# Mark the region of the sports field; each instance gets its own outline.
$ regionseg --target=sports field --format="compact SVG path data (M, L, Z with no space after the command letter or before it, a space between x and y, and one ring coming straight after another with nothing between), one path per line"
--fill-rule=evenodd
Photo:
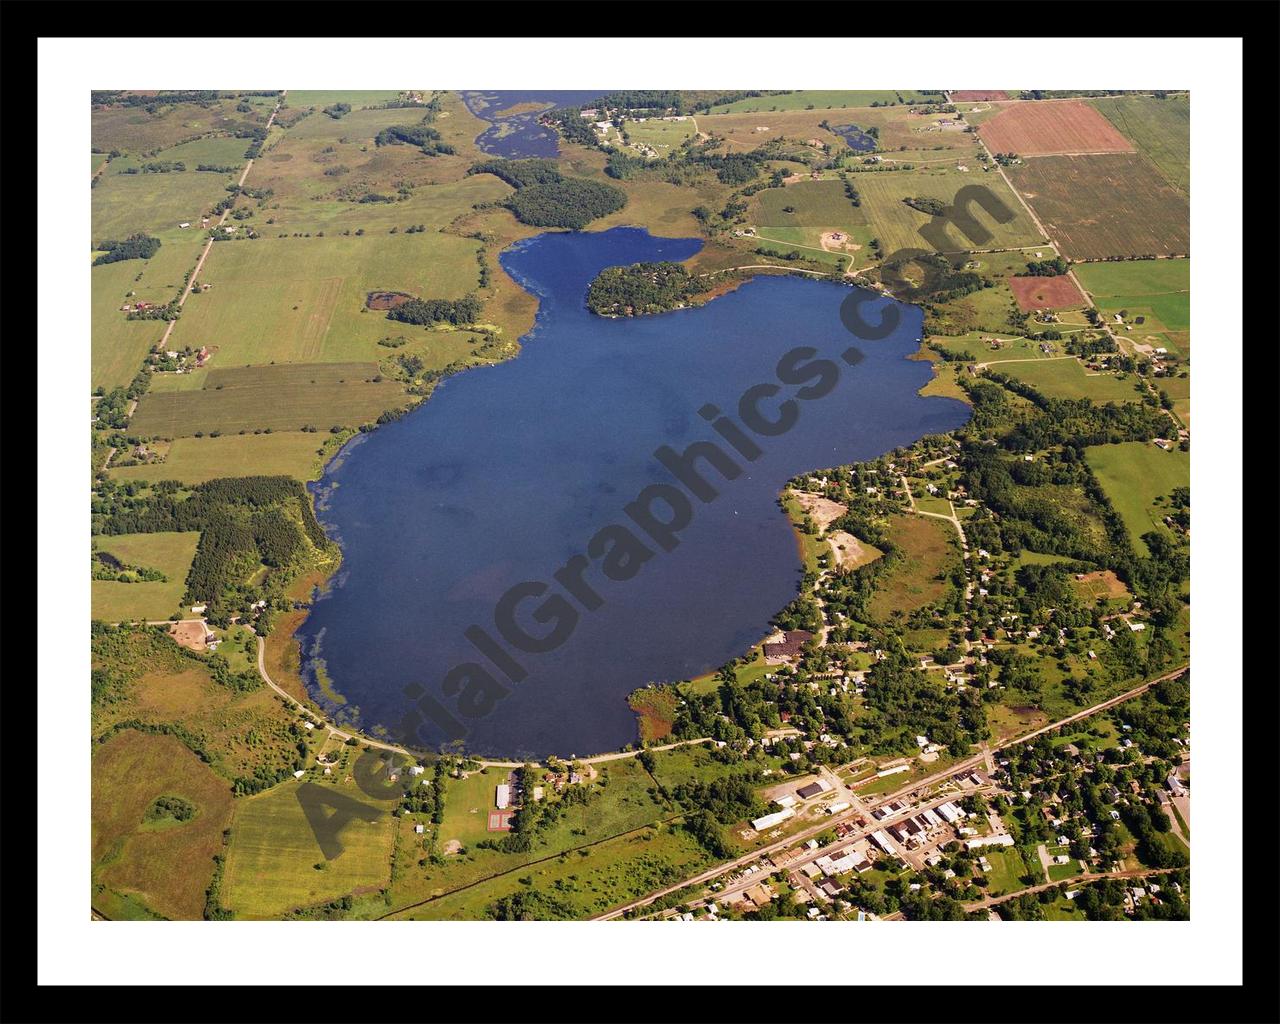
M334 426L355 427L375 420L384 411L405 405L404 385L392 380L373 381L357 380L344 383L322 382L286 383L144 394L131 421L131 431L141 436L179 438L217 431L224 434L257 429L298 431L307 426L327 431ZM323 437L314 434L318 445Z
M1087 398L1097 403L1138 401L1139 395L1134 389L1134 377L1124 380L1112 374L1087 372L1082 364L1072 356L1052 359L997 362L991 369L1025 382L1048 397L1067 399Z
M103 535L96 538L96 548L113 556L128 565L159 570L167 576L166 582L139 582L125 583L106 580L91 580L92 618L110 622L140 619L161 620L180 610L180 601L185 590L186 577L194 557L199 537L197 532L161 532L142 534Z
M429 231L385 237L267 238L214 244L200 278L213 289L190 296L170 338L175 347L217 346L218 366L291 362L344 362L379 357L376 341L400 326L378 312L364 310L367 293L376 290L400 291L424 298L458 299L477 287L479 270L476 255L480 243L473 239Z
M1063 255L1073 259L1098 259L1114 256L1172 255L1189 253L1189 208L1187 199L1168 184L1153 165L1141 154L1108 154L1104 155L1041 157L1007 169L1012 181L1060 245Z
M96 748L92 764L92 839L94 879L120 893L140 898L154 911L173 920L200 920L205 905L205 892L214 873L214 856L222 851L222 833L231 818L232 802L230 787L175 737L127 730ZM196 815L185 823L171 819L147 821L147 810L158 797L178 796L196 806Z
M353 783L292 780L237 803L222 888L222 903L241 918L274 918L296 907L325 902L366 887L380 888L389 881L392 838L391 801L373 800ZM304 787L322 787L347 815L352 800L370 821L355 814L335 835L342 851L332 859L326 859L299 796ZM302 797L317 792L308 788Z
M1151 160L1172 186L1189 195L1190 173L1190 97L1181 96L1162 99L1144 96L1118 96L1093 99L1087 101L1105 116Z
M1015 153L1021 156L1124 152L1133 152L1133 146L1110 122L1091 106L1078 99L1011 103L994 116L984 121L979 128L979 135L993 153Z
M1146 546L1141 539L1142 535L1153 530L1165 531L1162 518L1172 510L1167 501L1157 507L1156 499L1165 499L1177 487L1189 487L1190 454L1176 450L1166 452L1153 444L1144 442L1131 442L1086 448L1086 460L1124 522L1136 551L1146 555Z
M217 478L257 475L288 475L305 481L317 477L320 462L318 451L330 434L275 431L270 434L235 434L216 437L179 437L174 440L163 463L108 469L112 479L151 481L170 479L193 485Z
M972 169L967 172L958 172L953 164L901 172L871 173L851 176L862 197L862 209L867 216L886 256L900 249L935 250L935 246L919 233L920 229L934 221L933 217L906 204L903 200L910 197L935 199L950 206L963 188L976 185L986 190L1008 211L1009 219L1001 224L975 203L971 208L975 218L985 231L986 237L965 238L953 224L946 228L947 251L1032 245L1044 240L1021 204L998 175Z

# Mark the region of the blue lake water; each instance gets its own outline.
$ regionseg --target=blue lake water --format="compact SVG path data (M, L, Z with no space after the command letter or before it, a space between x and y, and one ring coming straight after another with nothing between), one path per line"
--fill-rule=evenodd
M499 118L494 116L515 105L528 102L551 103L556 107L585 104L607 93L609 90L528 90L524 91L472 91L462 93L465 102L471 113L492 124L475 141L485 153L507 158L554 158L559 152L558 137L555 131L539 124L540 111L513 115Z
M465 748L479 754L516 756L583 755L617 748L635 739L635 723L624 697L647 682L692 677L742 653L768 631L768 619L795 596L801 569L796 540L775 500L786 480L806 470L868 459L964 422L969 412L959 401L915 394L930 379L930 364L906 359L918 348L921 311L904 305L900 326L884 341L856 341L841 323L839 308L851 291L836 283L792 277L759 277L699 308L634 319L597 318L583 304L588 283L604 266L689 258L701 242L653 237L639 228L618 228L602 233L551 233L519 243L501 254L502 266L541 300L537 323L516 360L451 377L416 411L359 439L334 462L316 488L319 517L345 550L342 571L303 624L304 676L312 680L317 657L348 704L337 716L404 737L405 686L415 682L465 725ZM627 525L654 553L630 580L608 579L594 555L584 577L603 603L592 611L565 597L579 618L567 640L553 652L512 654L528 677L513 685L463 634L474 623L496 639L495 606L501 594L522 581L546 581L551 595L564 593L552 575L608 524ZM768 417L790 396L800 411L796 425L779 437L751 436L763 453L754 463L736 455L698 412L709 402L739 421L739 397L754 384L778 382L777 363L795 346L811 346L840 369L833 389L824 396L800 400L792 383L759 405ZM691 497L691 520L665 552L622 513L647 485L675 481L652 453L664 443L679 452L699 440L716 440L743 472L730 481L700 462L701 474L720 494L706 504ZM482 664L509 692L474 720L461 715L458 696L441 690L446 672L465 661ZM557 620L533 621L543 596L518 605L517 621L532 635L544 635ZM418 741L435 744L450 738L432 719L418 731ZM865 357L851 367L840 357L853 343Z

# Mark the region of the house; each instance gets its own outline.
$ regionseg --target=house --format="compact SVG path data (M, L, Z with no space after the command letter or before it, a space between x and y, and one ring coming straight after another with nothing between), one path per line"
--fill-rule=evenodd
M197 614L203 614L207 609L207 605L203 603L191 606L192 613Z
M185 221L179 223L178 227L181 229L185 229L190 227L190 223Z
M508 808L510 804L510 789L509 785L504 783L496 785L495 798L495 805L498 810L503 810Z
M425 771L425 767L418 765L413 765L408 770L411 775L415 776L422 775Z
M415 833L421 834L425 832L425 828L423 824L417 824L414 829Z
M305 770L299 769L301 770L296 770L293 774L296 779L300 779L305 774Z
M315 729L314 723L308 721L303 723L303 728L309 731Z

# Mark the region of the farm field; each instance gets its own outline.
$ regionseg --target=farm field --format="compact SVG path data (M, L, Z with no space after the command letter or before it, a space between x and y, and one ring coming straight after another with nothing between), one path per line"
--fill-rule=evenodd
M1187 199L1166 183L1152 164L1139 154L1109 154L1105 155L1044 157L1007 169L1016 189L1026 198L1069 259L1099 259L1111 256L1168 255L1189 253L1189 209Z
M764 189L756 198L754 217L762 229L797 227L838 228L851 228L866 225L868 221L863 208L854 206L846 194L842 183L834 178L820 181L805 180L780 188ZM858 184L860 179L855 178L853 183Z
M1184 194L1189 194L1190 176L1190 103L1187 96L1169 97L1165 99L1143 96L1115 96L1088 100L1090 104L1098 110L1134 143L1155 165L1170 184Z
M1002 90L958 90L948 92L949 98L954 102L993 101L1013 99L1008 91Z
M628 120L624 126L632 145L648 145L663 155L673 147L678 145L695 133L693 118L680 121L670 121L658 119L647 119L642 122Z
M980 125L979 135L993 153L1010 152L1024 156L1094 153L1133 152L1133 146L1110 122L1091 106L1077 99L1010 103Z
M197 390L154 393L142 396L130 424L137 435L177 439L205 433L261 429L296 431L309 426L325 431L334 426L355 427L375 420L382 412L405 405L404 385L391 379L375 383L361 380L344 383L286 383L236 387L220 390ZM323 439L319 433L313 435L318 445Z
M959 560L959 547L955 529L948 523L934 518L911 515L897 515L890 519L889 536L905 557L878 578L868 609L874 619L885 620L895 611L909 612L939 600L951 585L947 579L936 578L945 575Z
M148 353L163 335L166 324L158 320L129 321L120 309L128 292L138 287L134 280L140 270L145 274L144 260L124 260L91 268L89 272L91 295L91 332L90 383L93 388L102 387L107 390L128 385L140 369Z
M153 911L174 920L200 920L205 905L205 891L214 875L214 856L222 852L222 833L231 819L232 799L230 788L175 737L126 729L95 749L92 766L92 849L94 881L119 894L140 899ZM190 821L146 821L146 811L161 796L178 796L195 805L196 814Z
M1092 294L1099 309L1108 314L1127 309L1130 319L1140 314L1147 318L1145 328L1178 332L1189 330L1190 323L1190 260L1183 259L1165 260L1113 261L1077 265L1074 269L1084 287Z
M1049 277L1010 277L1007 282L1021 309L1028 312L1038 309L1059 309L1076 308L1086 305L1086 300L1072 279L1066 275Z
M164 582L138 582L126 583L96 579L91 581L91 605L93 619L111 622L141 619L161 621L180 609L180 603L199 538L198 532L163 532L143 534L102 535L96 538L96 548L129 565L160 570L168 579Z
M213 131L265 119L270 108L260 115L242 115L235 111L237 99L220 99L207 108L193 102L158 106L156 114L148 114L144 107L115 107L94 110L91 122L92 148L106 153L116 148L126 154L166 148Z
M954 227L948 228L947 236L953 248L945 251L959 251L975 248L997 248L1035 245L1043 240L1027 213L997 173L959 172L951 165L904 172L886 172L857 175L853 179L862 197L862 207L887 256L900 249L933 249L918 232L934 219L927 214L907 205L903 200L909 197L932 198L951 205L961 189L974 184L989 190L1013 215L1002 225L978 207L973 208L975 217L991 238L964 239Z
M173 479L192 486L214 478L256 475L288 475L304 481L317 478L320 470L318 452L328 435L299 432L274 431L270 434L225 435L220 437L181 437L174 440L164 462L124 467L109 467L109 475L112 479L150 482Z
M371 106L375 106L400 99L401 90L290 90L286 96L286 103L289 108L315 107L319 109L338 103L347 103L355 110ZM405 114L413 113L411 108L405 108Z
M804 109L811 104L817 108L869 107L872 103L891 104L906 104L940 102L943 94L936 92L924 92L913 90L797 90L786 94L752 97L712 108L711 114L780 111Z
M236 181L243 166L244 140L233 140L240 144L240 158L235 161L237 172L224 174L194 171L194 162L183 172L125 174L120 170L128 161L113 160L91 192L91 230L94 241L108 238L121 239L140 231L154 235L166 229L176 228L180 222L189 222L196 226L192 231L198 234L201 216L210 213L214 205L227 195L225 186Z
M275 918L295 908L328 901L367 887L379 888L389 881L393 822L390 813L394 801L373 800L353 784L291 780L237 803L222 885L222 905L244 918ZM333 860L326 860L298 796L304 787L323 787L344 805L354 800L372 820L354 816L336 836L343 849Z
M1172 510L1167 501L1157 507L1156 499L1166 499L1175 487L1189 487L1190 454L1178 450L1167 452L1150 443L1130 442L1122 444L1091 447L1085 450L1086 460L1125 524L1135 549L1145 555L1147 547L1141 539L1142 535L1153 530L1164 532L1163 515Z
M402 291L423 298L458 299L477 287L477 241L439 233L424 232L379 239L350 237L262 239L214 244L200 278L213 289L190 297L170 339L175 346L217 346L219 365L259 364L273 362L341 362L378 357L377 339L404 331L406 326L387 320L384 313L364 310L367 293L376 290Z
M1190 408L1191 390L1189 377L1171 377L1156 380L1157 387L1166 392L1173 402L1173 412L1183 424L1189 426L1190 422Z
M488 909L499 899L519 893L538 892L552 899L559 912L555 916L583 919L694 873L711 861L709 855L687 832L673 825L645 826L563 857L552 857L522 870L514 870L471 887L444 895L422 906L394 915L399 920L454 920L485 919ZM531 879L527 886L520 878Z
M1114 375L1105 373L1092 374L1087 372L1079 361L1073 357L1063 357L1054 359L1015 361L998 365L995 370L1023 381L1049 397L1067 399L1088 398L1097 403L1138 401L1138 396L1134 389L1134 378L1123 380Z

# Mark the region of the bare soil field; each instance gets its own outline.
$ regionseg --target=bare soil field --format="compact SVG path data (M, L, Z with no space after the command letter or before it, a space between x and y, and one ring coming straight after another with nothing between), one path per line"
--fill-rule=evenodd
M1008 282L1021 310L1028 311L1039 309L1059 309L1079 307L1085 305L1085 300L1079 289L1071 278L1065 275L1050 277L1009 277Z
M821 530L826 530L836 520L848 511L847 507L822 496L797 490L794 494L797 501L805 510Z
M1012 152L1022 156L1110 153L1133 153L1135 148L1111 122L1094 108L1079 100L1020 102L1011 104L980 126L979 135L993 152Z
M172 624L169 629L169 634L180 646L202 653L207 649L205 642L206 628L203 621L183 621Z

